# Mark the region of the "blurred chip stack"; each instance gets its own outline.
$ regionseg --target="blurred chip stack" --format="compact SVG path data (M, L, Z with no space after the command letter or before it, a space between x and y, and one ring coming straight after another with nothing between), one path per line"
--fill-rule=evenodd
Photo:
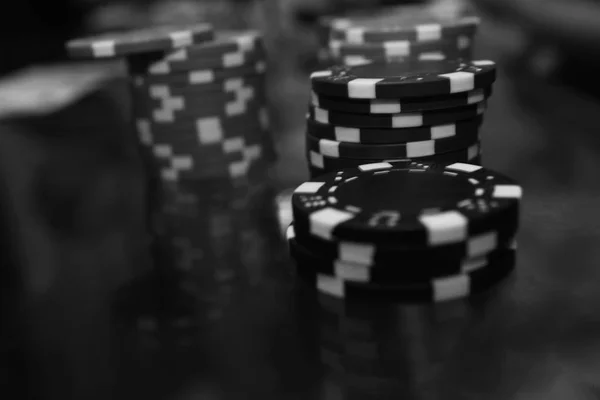
M248 214L259 210L268 212L262 203L269 202L270 185L269 174L276 157L274 144L270 133L264 86L266 67L266 55L261 34L253 31L215 33L209 24L194 24L189 26L163 26L70 41L66 46L73 57L98 59L122 57L127 65L134 123L151 181L148 197L149 219L154 267L159 276L161 295L169 295L175 325L189 332L190 321L211 320L221 317L237 285L246 282L258 267L250 263L240 251L248 236L257 234L259 215L249 219ZM182 314L204 310L207 314L185 319Z
M366 62L362 65L338 67L312 73L311 78L312 91L307 118L306 139L306 155L311 176L315 177L321 174L359 165L386 160L412 159L421 161L481 163L481 147L479 131L496 76L495 64L489 60L474 61L412 61L381 63Z
M480 21L478 17L456 15L456 13L441 13L429 7L420 5L386 8L374 15L365 15L333 17L324 18L320 21L319 38L320 47L319 60L324 66L335 65L354 65L368 60L380 62L423 60L471 60L476 34Z
M320 176L297 187L291 198L293 221L286 234L305 300L312 298L313 320L321 360L328 375L345 399L446 398L427 394L438 389L435 379L450 364L453 350L460 355L459 347L469 328L476 326L488 303L499 299L501 285L515 268L516 246L522 190L512 179L482 167L465 163L439 164L408 161L368 164Z

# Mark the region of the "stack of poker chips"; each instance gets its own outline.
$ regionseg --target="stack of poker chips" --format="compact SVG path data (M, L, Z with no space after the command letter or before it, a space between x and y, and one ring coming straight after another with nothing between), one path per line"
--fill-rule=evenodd
M495 64L490 61L407 61L398 63L366 63L362 65L333 67L328 70L313 72L311 76L312 93L307 117L306 140L306 155L311 176L315 177L321 174L376 161L407 159L438 162L466 162L480 164L481 146L479 133L487 101L492 93L492 86L496 78Z
M330 381L350 399L425 398L428 390L436 390L434 380L451 362L452 352L457 350L469 327L474 327L486 304L499 299L516 265L516 245L522 189L512 179L482 167L466 163L439 164L410 161L368 164L325 175L297 186L292 196L293 223L288 230L287 237L305 302L311 303L317 315L312 317L321 359Z
M261 238L259 219L264 218L265 204L272 204L269 173L276 156L269 128L264 87L266 54L261 35L255 31L214 33L210 24L197 24L189 26L163 26L74 40L66 45L73 58L122 58L126 62L131 93L134 127L145 159L150 182L148 194L148 222L151 239L152 270L158 277L160 296L153 300L169 298L168 313L174 318L167 329L177 326L188 338L192 321L221 319L235 288L254 278L260 267L239 250L249 247L256 251L263 251L256 244ZM152 318L145 314L143 326L153 326ZM152 297L159 294L156 290L146 290ZM206 315L189 315L201 311Z
M330 17L324 18L320 21L319 40L320 45L319 60L325 65L353 65L367 61L385 62L394 61L433 60L454 60L459 59L468 60L472 58L474 43L480 21L476 16L446 16L435 13L430 9L422 6L412 7L405 6L391 9L384 14L366 16Z

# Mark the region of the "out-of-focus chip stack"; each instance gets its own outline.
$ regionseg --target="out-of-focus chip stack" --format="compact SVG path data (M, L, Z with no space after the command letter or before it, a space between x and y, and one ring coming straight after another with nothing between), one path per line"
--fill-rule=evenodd
M495 62L484 60L474 61L414 61L374 63L368 62L362 65L334 67L327 70L314 72L311 76L312 93L307 117L306 140L306 155L311 176L315 177L321 174L359 165L387 160L411 159L420 161L481 163L481 147L479 131L496 76Z
M335 65L354 65L368 61L383 62L421 60L453 60L457 59L470 60L473 54L474 42L480 21L478 17L457 15L453 12L445 15L426 6L421 5L385 8L374 15L360 15L323 18L320 22L319 37L320 48L319 59L324 66Z
M215 33L209 24L197 24L188 26L164 26L75 40L66 44L70 54L78 58L123 58L126 62L131 93L133 120L151 181L148 202L154 270L159 273L159 292L170 299L172 325L187 333L193 321L220 318L239 282L247 282L258 267L248 261L240 250L251 236L256 236L259 217L249 218L257 209L264 210L270 188L269 174L276 157L269 126L264 86L266 67L266 55L261 34L253 31ZM199 310L209 311L206 315L188 315Z
M309 319L315 332L323 366L345 399L445 398L439 394L429 398L430 391L440 390L436 382L439 373L449 366L469 328L477 327L478 319L503 291L497 290L515 268L516 246L522 190L512 179L482 167L466 163L438 164L410 161L368 164L320 176L297 187L291 198L293 224L289 227L287 237L303 294L317 314Z

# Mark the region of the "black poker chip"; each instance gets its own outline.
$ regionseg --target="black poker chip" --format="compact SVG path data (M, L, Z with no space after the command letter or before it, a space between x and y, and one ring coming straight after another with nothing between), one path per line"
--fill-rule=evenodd
M312 89L318 94L351 99L395 99L405 97L436 96L470 91L491 86L496 78L496 67L494 62L485 60L469 61L442 60L444 61L411 61L399 63L370 63L358 66L334 67L324 71L318 71L311 74Z
M388 114L355 114L328 110L320 108L309 106L308 116L319 123L340 126L362 128L406 128L437 125L452 123L462 120L475 118L483 114L486 108L486 102L482 102L475 104L453 108L410 113Z
M452 108L459 107L482 102L491 96L492 92L492 86L484 89L476 89L472 91L440 96L406 98L396 99L359 100L353 99L346 99L338 97L333 97L311 93L311 104L316 107L332 111L338 111L347 113L366 114L393 114Z
M311 118L307 118L307 133L319 139L327 139L342 142L372 144L382 144L412 142L427 141L472 134L479 131L482 123L482 117L480 116L475 118L462 120L451 123L439 125L414 127L410 128L356 128L326 124L315 121Z
M352 301L379 303L400 303L404 304L419 303L431 303L446 302L466 298L489 290L495 287L512 273L515 268L515 260L493 261L484 268L480 268L470 273L435 279L426 283L400 284L369 284L349 282L333 277L316 273L306 268L297 267L298 275L315 285L317 290L340 299L348 299Z
M514 248L515 237L518 229L518 218L511 221L503 221L502 225L483 233L469 237L462 241L437 247L421 246L414 246L409 244L377 243L370 241L361 242L340 240L332 241L318 238L308 232L308 227L302 227L301 221L295 221L293 226L288 227L286 234L288 241L293 240L298 247L294 250L305 250L313 254L317 254L320 260L324 263L321 272L325 274L336 268L334 264L339 263L354 266L358 265L367 268L391 268L414 265L430 266L411 270L404 270L394 274L405 276L405 280L419 280L461 272L463 266L469 267L464 260L481 259L500 249Z
M349 143L326 139L319 139L314 137L309 134L306 135L306 149L332 158L351 158L381 160L388 159L409 159L434 156L437 154L442 154L460 150L476 144L480 142L479 132L475 130L469 134L444 138L437 140L431 140L412 142L385 144L375 144Z
M379 43L349 43L337 40L330 40L328 44L329 49L332 55L336 57L353 56L376 57L388 57L409 58L415 54L423 54L440 52L451 59L457 59L469 57L472 48L471 39L465 36L460 36L432 41L421 42L399 41Z
M212 26L204 23L188 25L168 25L118 32L111 32L96 36L71 40L66 45L69 54L75 58L111 58L140 53L169 50L204 42L211 41L214 37Z
M518 217L522 188L510 178L482 167L464 163L438 164L410 161L402 161L391 163L377 163L360 166L325 175L313 181L306 182L297 187L291 199L296 230L308 229L309 234L325 240L345 240L372 243L402 243L407 245L436 247L461 242L472 235L490 231L507 221L511 221Z
M289 241L291 255L301 267L310 269L320 274L331 276L348 282L367 283L379 283L383 284L390 283L425 282L436 278L461 274L476 270L499 260L514 260L516 256L516 249L501 247L481 256L469 259L465 258L445 258L439 257L437 260L425 257L421 260L405 260L400 253L396 259L384 264L366 264L346 262L324 257L299 244L294 238Z
M327 173L335 172L343 169L355 167L366 164L371 164L379 162L408 161L404 158L386 159L381 160L335 157L329 157L313 150L307 150L306 155L310 170L313 177L317 177ZM481 165L481 147L480 143L476 143L466 148L451 152L437 154L432 156L413 159L413 161L424 162L447 163L465 163Z

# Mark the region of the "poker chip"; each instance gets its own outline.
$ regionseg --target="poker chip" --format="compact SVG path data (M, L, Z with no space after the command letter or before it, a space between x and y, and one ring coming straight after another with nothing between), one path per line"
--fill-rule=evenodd
M235 68L255 63L266 59L266 51L260 34L254 31L238 32L233 31L225 32L218 31L215 35L215 40L178 49L166 54L158 52L136 55L127 59L131 73L142 73L152 75L164 75L179 71L186 71L194 69L221 69Z
M358 66L370 63L385 63L415 61L437 61L450 60L457 57L452 57L442 51L422 52L415 50L409 57L382 55L372 55L368 56L360 55L347 55L335 56L328 52L319 56L318 59L322 69L336 67L341 65L348 66ZM471 52L470 51L466 51L465 55ZM470 55L467 59L471 59Z
M265 81L263 75L252 75L248 76L233 77L211 83L188 86L182 85L174 85L155 83L151 83L147 84L139 80L131 82L135 92L141 95L145 93L151 98L158 99L166 97L179 96L202 96L206 99L215 94L233 92L245 87L252 87L256 90L264 90Z
M327 139L319 139L307 134L306 137L306 149L333 158L351 158L381 160L384 159L409 159L425 157L456 151L475 144L479 142L479 133L475 130L469 134L434 140L401 143L397 144L376 144L350 143L335 141Z
M463 241L471 235L479 234L518 217L522 189L512 179L482 167L464 163L444 164L433 164L410 161L369 164L325 175L317 181L309 181L297 187L291 199L296 230L306 228L311 235L327 240L341 239L368 242L373 241L381 243L400 242L417 246L441 246ZM406 187L411 189L411 196L407 196Z
M485 112L486 106L486 102L479 103L455 108L407 113L389 114L354 114L335 111L331 111L317 107L309 106L308 116L318 123L342 126L361 128L406 128L437 125L445 124L466 119L471 119L481 115Z
M399 285L385 284L359 284L352 282L345 282L341 279L319 274L315 276L317 289L334 297L373 302L381 302L388 303L392 302L408 304L412 303L443 302L463 298L486 291L495 286L510 274L515 269L515 262L495 265L492 261L487 267L481 268L469 273L449 277L439 278L425 284Z
M137 75L132 77L136 86L146 86L159 84L167 84L171 86L181 86L188 87L191 85L203 85L218 82L230 78L234 78L242 76L254 76L266 73L266 65L262 60L253 65L227 69L197 69L179 73L175 73L167 75L149 75L143 76Z
M443 39L434 41L416 42L405 40L392 41L376 43L355 44L337 40L330 41L328 45L330 52L334 57L347 56L382 57L387 57L410 58L413 54L420 55L437 52L454 59L469 56L471 49L471 39L467 36L460 36L455 38Z
M367 43L376 43L400 40L406 40L414 42L422 42L435 41L451 37L462 35L474 36L480 23L480 18L471 16L453 19L442 19L429 15L415 16L411 15L408 23L404 23L395 15L393 20L387 23L379 18L375 20L371 18L338 18L330 21L329 37L334 40L341 40L348 43L360 44Z
M361 114L391 114L413 112L442 109L447 109L481 103L490 97L492 93L492 87L483 89L477 89L470 92L464 92L443 96L407 98L383 100L348 100L341 98L331 97L318 95L312 91L311 95L311 102L312 106L332 111Z
M147 118L157 123L167 123L184 122L188 120L196 120L209 117L230 117L237 116L253 112L257 113L265 106L264 98L256 99L249 97L241 97L228 102L221 103L217 102L205 104L206 103L185 102L168 99L161 102L158 107L150 108L137 109L135 115L139 118Z
M485 60L473 61L414 61L402 63L371 63L359 66L343 67L334 67L324 71L318 71L311 74L312 90L318 94L351 99L394 99L404 97L412 97L446 95L456 93L466 92L491 86L496 78L496 68L494 62Z
M508 260L514 261L517 250L503 246L497 249L490 247L490 252L471 258L449 257L440 257L436 259L424 257L424 258L409 259L402 257L401 251L397 251L395 256L390 258L390 262L370 264L344 261L329 257L325 257L325 253L319 253L313 252L299 243L295 238L295 232L287 232L290 249L290 253L295 261L302 264L306 268L316 273L327 276L335 277L344 281L362 283L403 283L426 282L432 279L437 278L468 273L485 267L494 262ZM288 228L293 230L293 225Z
M416 246L409 243L393 244L376 242L372 239L368 241L335 240L335 241L321 239L307 232L308 227L302 227L302 222L294 220L294 228L288 228L286 235L288 241L293 240L301 247L333 262L337 262L362 265L368 268L376 266L403 265L435 265L442 275L449 271L454 271L454 267L457 263L461 265L466 260L478 259L502 248L513 248L519 221L514 217L512 221L505 221L501 224L488 231L469 236L461 241L441 246ZM418 280L427 271L405 271L407 279ZM450 262L455 264L443 266L444 262ZM295 225L300 229L296 232Z
M212 26L208 24L201 23L187 26L180 25L176 26L159 26L122 32L113 32L91 37L71 40L66 45L69 55L74 58L111 58L140 53L174 49L212 40L214 36Z
M482 117L477 117L473 119L467 119L448 124L407 128L356 128L319 123L307 117L307 134L320 139L325 139L334 140L340 142L374 144L388 144L427 141L461 136L465 135L470 136L478 132L482 122Z
M336 158L327 156L312 150L307 150L307 159L310 167L320 175L348 168L354 168L364 164L373 164L375 160L371 159L344 158L340 157ZM433 156L414 159L414 161L425 162L450 163L461 162L463 163L480 164L481 150L481 144L477 143L467 148L452 152L437 154ZM398 158L394 159L390 159L376 160L384 162L407 161L406 159Z

